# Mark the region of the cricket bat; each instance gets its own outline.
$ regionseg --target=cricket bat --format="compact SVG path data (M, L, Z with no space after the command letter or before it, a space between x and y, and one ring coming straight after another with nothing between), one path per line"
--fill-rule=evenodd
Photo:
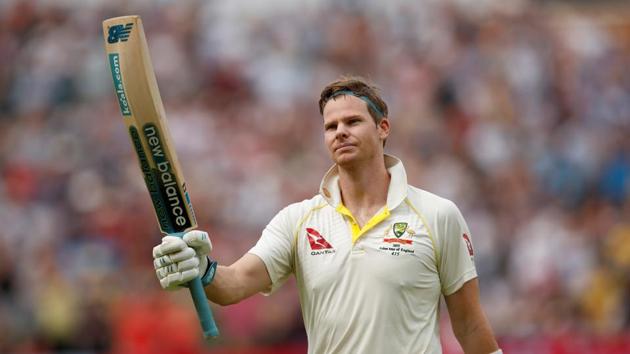
M123 16L104 20L103 25L106 52L112 75L115 91L123 118L139 161L141 170L155 210L160 230L166 234L181 236L188 230L195 228L197 224L192 206L167 125L165 112L158 88L141 19L137 16ZM205 338L218 337L218 330L214 321L200 278L198 277L188 284Z

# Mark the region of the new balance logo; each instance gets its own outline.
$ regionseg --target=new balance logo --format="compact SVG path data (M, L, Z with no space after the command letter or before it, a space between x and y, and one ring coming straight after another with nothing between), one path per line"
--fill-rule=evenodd
M109 27L107 41L111 44L116 43L120 41L124 42L128 40L134 23L128 23L124 25L116 25Z
M308 240L310 244L311 249L315 251L316 250L318 250L333 249L333 248L324 238L318 231L312 228L306 228Z

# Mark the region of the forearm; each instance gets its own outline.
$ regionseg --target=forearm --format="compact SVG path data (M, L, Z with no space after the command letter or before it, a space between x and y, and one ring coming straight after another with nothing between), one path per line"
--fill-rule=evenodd
M205 292L208 299L212 302L223 306L238 303L244 298L244 287L239 280L238 274L232 267L224 266L218 266L213 281L205 287Z
M491 328L483 313L482 312L479 316L469 323L453 324L453 330L455 335L466 354L487 354L492 353L499 349L498 345L495 339Z
M260 258L252 254L246 254L235 263L228 267L224 266L218 266L214 278L210 284L205 287L206 296L211 301L220 305L228 305L237 303L246 298L271 287L271 280L267 272L266 267Z
M263 260L256 255L247 253L236 262L228 267L224 266L216 266L216 262L210 261L207 255L212 249L207 233L199 230L194 230L185 234L182 238L169 235L164 237L159 245L155 246L153 250L154 265L161 287L168 290L178 289L198 276L202 276L202 284L209 284L204 287L206 296L210 301L222 305L234 304L256 293L270 288L271 280Z
M472 279L464 284L459 290L452 294L445 297L451 320L453 331L461 346L466 354L487 354L492 353L499 349L491 328L489 323L479 302L478 279Z

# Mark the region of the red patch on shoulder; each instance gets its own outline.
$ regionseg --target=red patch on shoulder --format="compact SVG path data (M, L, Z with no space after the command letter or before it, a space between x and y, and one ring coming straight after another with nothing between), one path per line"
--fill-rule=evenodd
M466 243L470 257L474 255L474 252L471 241L468 235L467 234L463 234L463 238Z

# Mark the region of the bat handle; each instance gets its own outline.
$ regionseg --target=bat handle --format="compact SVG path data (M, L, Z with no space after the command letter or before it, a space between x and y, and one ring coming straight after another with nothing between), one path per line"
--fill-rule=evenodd
M198 276L188 283L188 285L199 320L206 340L219 336L219 331L214 320L211 309L201 281L201 278ZM184 232L179 232L170 234L181 238L184 234Z
M219 335L219 331L214 320L200 277L197 277L190 282L188 284L190 291L201 325L205 338L210 339Z

